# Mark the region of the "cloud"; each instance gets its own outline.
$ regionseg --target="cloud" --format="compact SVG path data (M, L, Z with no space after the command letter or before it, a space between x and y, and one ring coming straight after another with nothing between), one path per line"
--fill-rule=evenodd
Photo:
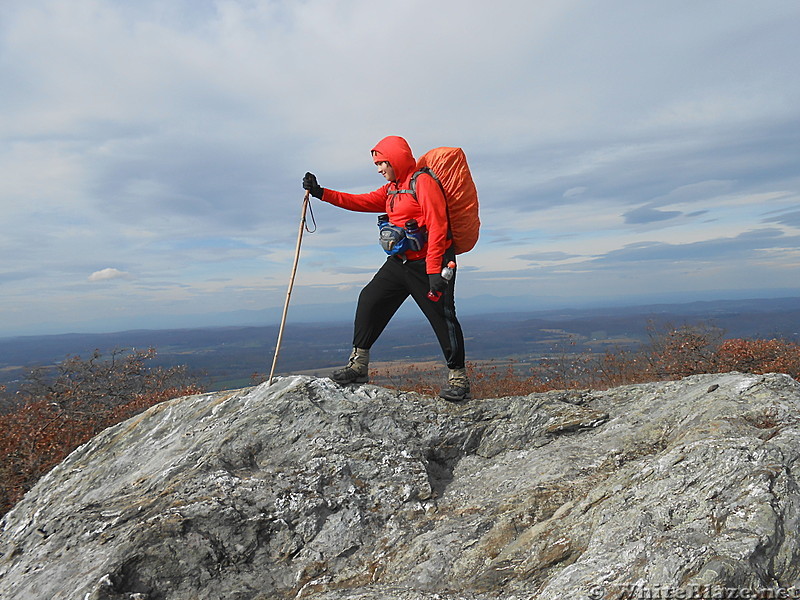
M618 266L622 263L643 264L655 262L694 262L699 264L714 261L723 261L727 263L735 263L759 257L763 251L793 251L800 246L800 235L787 235L782 231L773 227L745 232L733 237L717 238L687 243L645 242L634 243L610 252L592 261L596 266Z
M579 257L579 255L558 251L552 251L550 252L538 252L519 255L514 256L514 258L535 262L555 262L564 261Z
M101 270L93 272L88 278L88 281L93 282L105 281L115 279L123 279L129 277L129 273L113 268L106 268Z
M564 198L572 198L577 197L586 192L587 188L583 186L576 186L565 191L563 195Z
M624 213L625 222L631 224L644 224L673 219L682 215L680 211L664 211L648 206L643 206Z
M525 274L577 267L604 272L609 263L630 274L660 255L756 261L775 248L745 249L748 240L737 237L757 223L768 223L788 242L799 225L800 81L795 75L800 56L796 36L800 7L794 3L684 3L681 11L662 3L588 1L473 3L467 11L458 0L377 4L368 0L282 2L157 0L134 2L29 0L2 3L0 10L0 111L0 255L5 260L0 315L14 312L16 323L35 324L56 305L65 324L101 316L124 302L130 313L181 309L181 301L236 310L240 301L281 307L296 238L304 171L315 171L323 186L354 192L370 191L383 184L369 161L369 148L385 134L404 134L418 154L438 144L464 146L480 191L483 229L477 249L460 260L459 295L483 292L473 283L525 260L542 263ZM349 213L314 200L319 234L305 238L297 287L357 284L384 259L375 242L374 216ZM95 283L128 275L124 299L115 286L75 285L88 271ZM238 295L207 282L222 278L249 295ZM97 256L118 269L98 271ZM730 285L743 285L742 278L731 275ZM162 290L155 282L175 282Z
M35 277L35 274L31 272L0 272L0 282L9 283L7 282L21 281Z
M796 211L791 211L778 215L764 219L764 222L770 222L777 223L800 229L800 210L794 210Z

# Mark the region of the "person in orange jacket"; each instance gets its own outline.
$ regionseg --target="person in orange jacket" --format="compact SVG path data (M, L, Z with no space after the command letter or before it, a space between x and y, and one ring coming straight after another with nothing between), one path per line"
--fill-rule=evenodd
M426 172L415 176L415 198L410 191L412 178L417 170L416 161L406 140L398 136L390 136L381 140L371 151L374 164L387 183L373 192L361 194L350 194L321 187L312 173L306 173L302 185L312 196L339 207L360 212L385 213L388 217L387 237L393 232L402 238L407 222L415 221L423 235L413 240L386 240L382 230L382 244L389 255L386 261L360 293L354 323L353 349L347 365L331 373L331 379L339 383L364 383L368 381L369 351L403 302L411 296L429 321L441 347L449 372L447 385L439 394L444 400L457 401L469 398L470 385L465 366L464 337L455 312L454 292L455 276L449 281L441 276L443 267L456 258L451 246L445 198L437 181ZM439 296L439 301L430 299Z

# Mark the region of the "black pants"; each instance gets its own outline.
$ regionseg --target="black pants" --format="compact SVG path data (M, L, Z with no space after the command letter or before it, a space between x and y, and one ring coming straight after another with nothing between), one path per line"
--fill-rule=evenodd
M427 298L429 282L426 270L425 260L405 261L391 255L360 294L355 317L353 346L369 350L385 328L392 317L410 294L430 323L442 349L447 366L451 369L464 368L465 364L464 338L461 327L456 317L454 298L455 275L438 303ZM445 263L454 257L445 255Z

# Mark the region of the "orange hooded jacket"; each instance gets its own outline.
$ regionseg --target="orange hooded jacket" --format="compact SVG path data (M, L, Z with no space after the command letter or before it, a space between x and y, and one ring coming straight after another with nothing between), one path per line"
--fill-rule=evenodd
M402 228L409 219L416 219L420 227L426 227L428 236L427 244L419 251L407 251L406 256L409 260L426 259L426 271L430 274L439 273L442 269L444 252L452 244L448 236L448 223L446 202L438 183L428 174L419 175L416 181L416 200L410 193L389 194L389 191L410 189L410 179L417 169L416 161L406 140L398 136L388 136L380 141L372 150L373 162L388 161L394 169L396 180L388 183L375 191L363 194L350 194L324 188L322 200L345 209L362 212L387 213L392 224Z

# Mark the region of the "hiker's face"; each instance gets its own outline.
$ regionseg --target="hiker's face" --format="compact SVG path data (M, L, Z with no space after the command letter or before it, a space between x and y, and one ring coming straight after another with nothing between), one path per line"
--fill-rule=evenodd
M395 181L396 178L394 170L388 161L380 161L375 163L379 173L384 176L387 181Z

